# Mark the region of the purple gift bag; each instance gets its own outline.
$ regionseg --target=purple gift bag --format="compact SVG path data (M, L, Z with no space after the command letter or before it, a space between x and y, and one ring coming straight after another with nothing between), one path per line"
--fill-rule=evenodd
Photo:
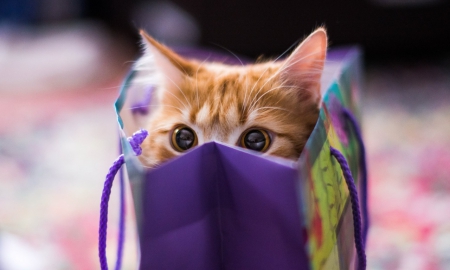
M294 162L274 157L265 157L235 146L214 142L204 144L152 170L143 167L136 156L140 154L139 146L146 135L145 131L133 133L141 128L147 112L151 88L133 85L133 79L139 75L132 71L123 85L116 107L121 134L122 155L115 163L107 177L103 194L100 227L99 252L102 269L107 269L105 252L107 212L107 202L114 175L124 162L127 167L128 181L131 187L136 214L140 249L140 269L333 269L365 269L364 244L368 226L366 195L366 171L363 146L357 120L360 85L360 52L353 47L329 52L322 80L322 107L317 124L299 160ZM120 268L121 246L120 242L116 269Z

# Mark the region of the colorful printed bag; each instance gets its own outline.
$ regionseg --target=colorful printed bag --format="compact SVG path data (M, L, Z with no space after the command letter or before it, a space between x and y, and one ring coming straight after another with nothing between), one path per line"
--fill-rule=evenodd
M150 171L143 167L136 156L140 154L140 144L146 136L146 130L138 131L148 109L149 90L130 85L134 72L130 73L123 86L116 104L123 153L115 163L107 177L101 205L99 253L102 269L107 269L105 250L108 199L113 179L122 164L126 164L135 207L140 247L140 269L301 269L364 269L366 264L364 245L368 226L366 169L364 148L357 122L360 85L360 52L355 47L329 51L322 81L323 99L319 120L297 163L273 157L264 157L236 147L216 142L207 143ZM123 233L121 229L116 269L120 269Z

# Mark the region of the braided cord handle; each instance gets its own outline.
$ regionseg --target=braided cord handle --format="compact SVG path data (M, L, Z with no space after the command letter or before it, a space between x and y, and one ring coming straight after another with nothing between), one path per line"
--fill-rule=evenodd
M357 269L362 270L366 269L367 263L365 251L365 245L368 231L369 219L367 203L367 171L365 155L365 149L358 122L349 109L344 108L342 112L345 118L349 121L351 125L359 145L360 153L359 157L361 170L361 193L362 218L361 215L361 210L359 202L358 192L348 164L344 156L336 149L330 146L330 153L339 163L345 179L349 191L352 210L354 233L355 248L356 248L358 259Z
M100 206L99 237L98 248L100 265L102 270L108 270L106 252L108 213L109 200L114 179L117 173L125 162L123 153L114 162L110 168L105 180L101 200ZM117 257L115 268L117 270L121 268L124 234L124 221L125 209L123 179L121 179L120 192L121 196L120 205L119 238ZM140 146L149 133L145 130L141 129L127 139L136 155L139 155L143 152Z
M362 230L364 246L366 243L370 221L369 219L367 199L368 195L367 188L367 172L366 153L364 143L362 137L361 130L356 119L353 115L350 110L344 108L343 113L344 115L350 123L354 132L356 138L358 142L360 151L359 152L360 158L359 156L361 171L361 206L363 221L363 225Z
M361 227L361 219L359 202L357 190L352 176L351 171L345 158L336 148L330 147L330 152L332 156L334 156L340 165L343 172L346 183L349 191L351 202L353 218L354 234L355 245L357 253L358 259L358 270L362 270L366 269L366 256L364 248L364 244L362 236Z

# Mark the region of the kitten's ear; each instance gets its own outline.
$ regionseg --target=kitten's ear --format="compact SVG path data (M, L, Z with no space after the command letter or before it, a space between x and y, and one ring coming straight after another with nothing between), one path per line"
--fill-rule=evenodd
M304 40L284 62L280 69L282 79L294 84L303 90L307 90L315 100L319 99L318 102L320 102L320 80L326 58L327 42L327 35L324 28L319 28Z
M138 66L140 66L147 70L160 72L168 81L173 83L178 84L184 75L191 76L193 73L195 68L193 63L183 58L165 46L156 41L143 30L141 30L140 34L142 37L143 43L145 47L145 54L138 63Z

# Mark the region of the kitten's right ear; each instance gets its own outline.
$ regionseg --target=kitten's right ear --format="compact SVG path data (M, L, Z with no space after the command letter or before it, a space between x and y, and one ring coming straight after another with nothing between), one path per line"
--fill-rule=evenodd
M324 28L319 28L306 38L293 52L284 62L280 71L283 79L295 85L299 86L302 90L310 93L314 100L320 103L320 80L323 70L326 58L327 44L327 35Z
M162 74L169 84L171 83L178 84L184 75L191 76L194 72L194 64L180 56L165 46L155 40L143 30L140 31L145 51L144 55L137 64L137 69L143 70L156 71Z

